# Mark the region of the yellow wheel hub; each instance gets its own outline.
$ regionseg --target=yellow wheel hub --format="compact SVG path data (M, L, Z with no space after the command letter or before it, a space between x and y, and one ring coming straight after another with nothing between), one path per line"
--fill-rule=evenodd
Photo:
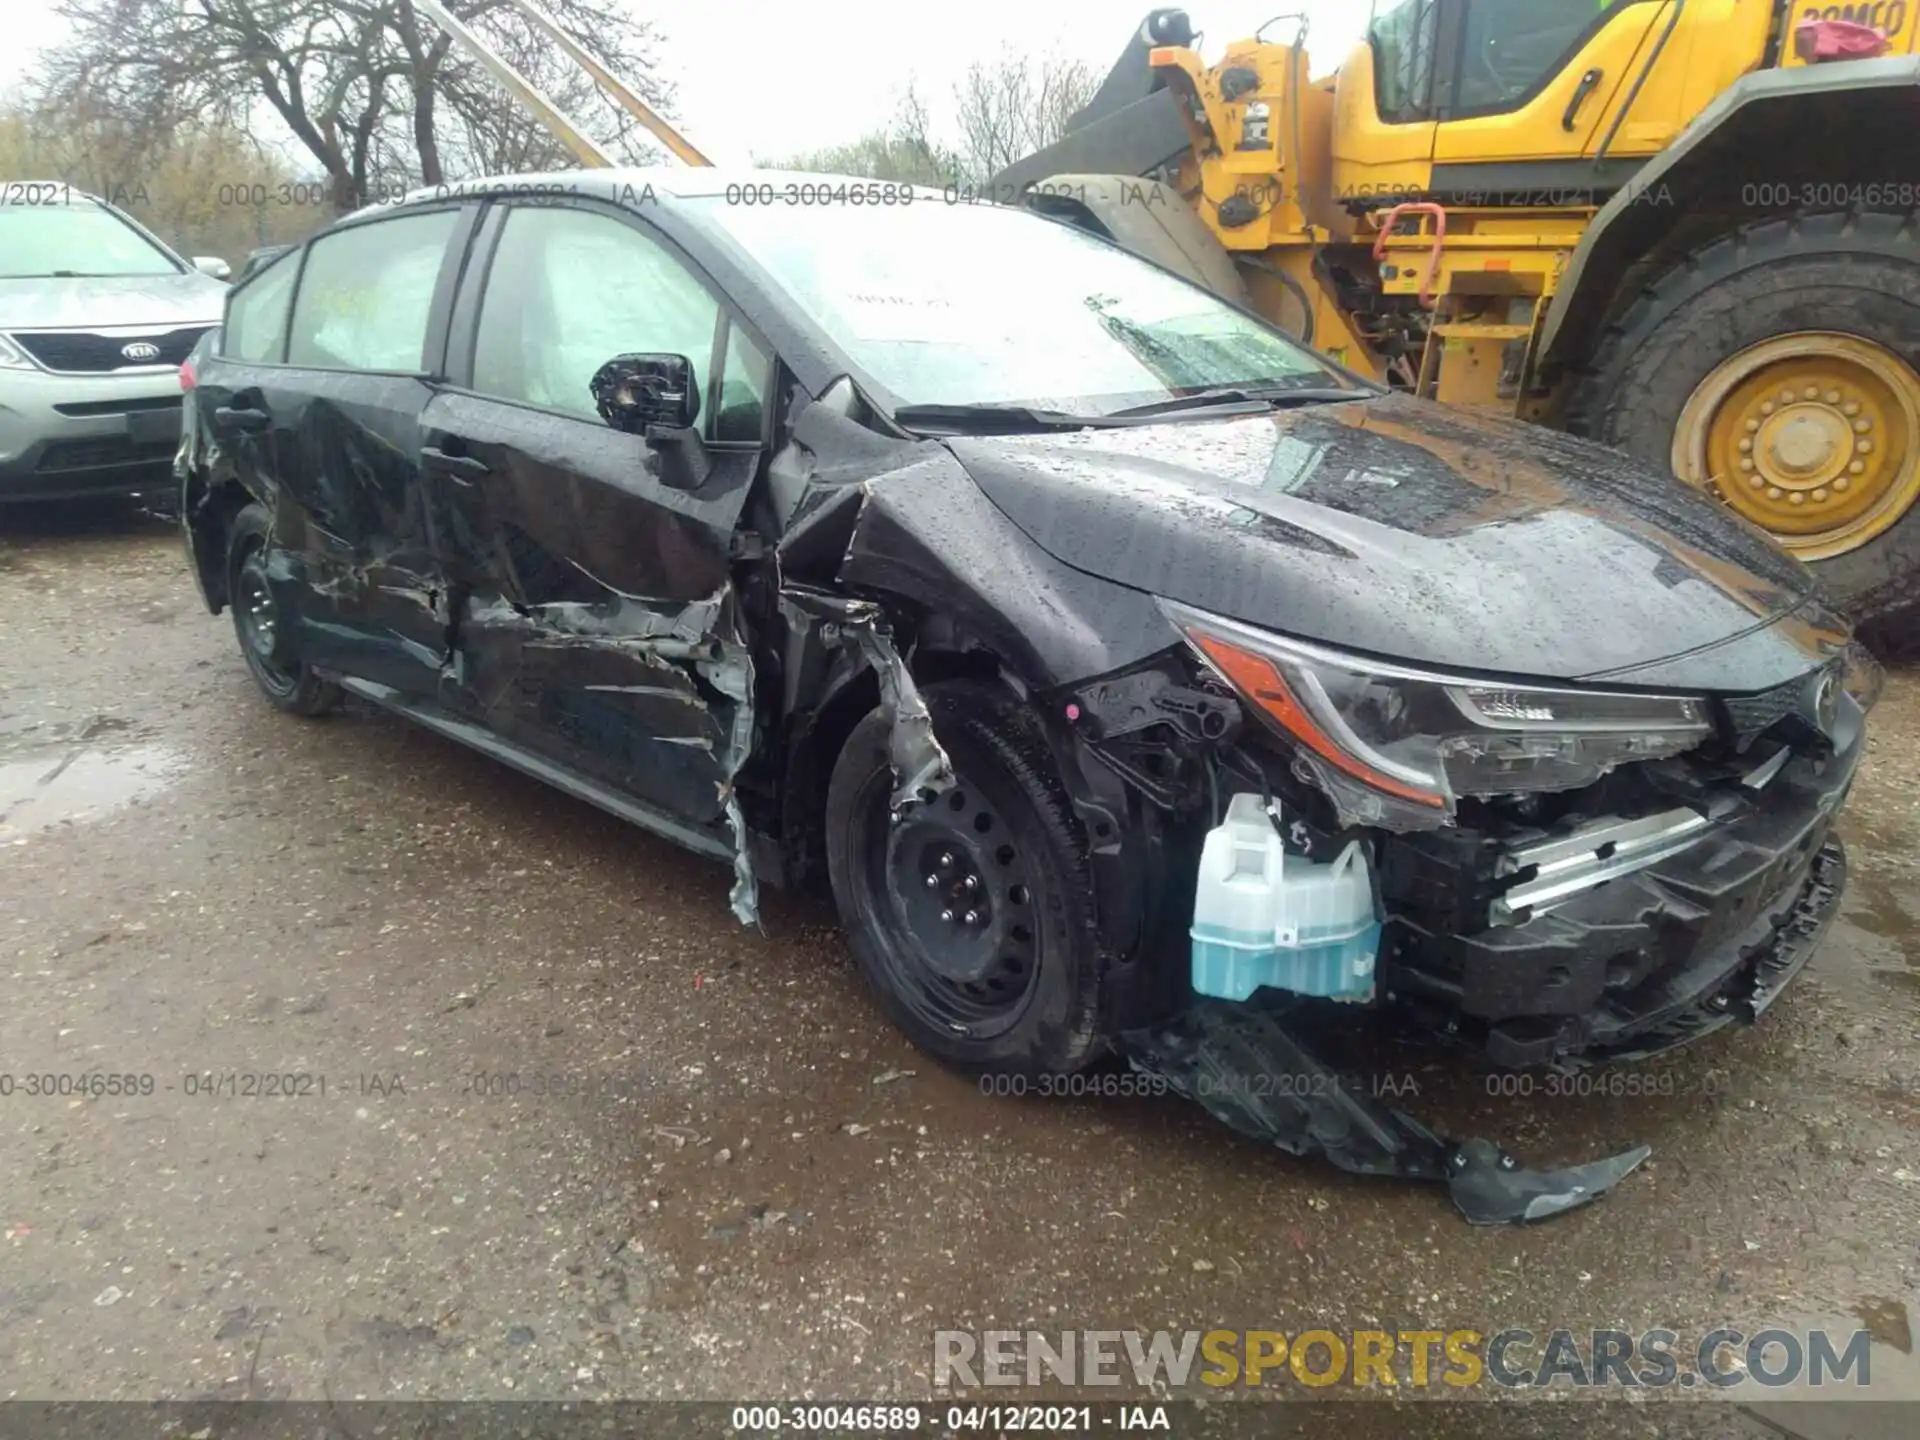
M1847 554L1888 530L1920 496L1920 375L1891 351L1867 339L1830 332L1806 332L1761 343L1727 359L1702 381L1682 412L1674 439L1673 468L1682 479L1709 491L1807 561Z

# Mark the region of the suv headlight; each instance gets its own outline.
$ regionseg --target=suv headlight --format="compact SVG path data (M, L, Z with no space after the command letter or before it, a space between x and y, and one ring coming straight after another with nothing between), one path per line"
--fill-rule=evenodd
M0 334L0 369L18 369L31 370L39 368L13 341L4 334Z
M1162 609L1200 655L1285 737L1353 823L1445 824L1458 796L1580 789L1622 764L1684 753L1712 734L1706 702L1694 697L1540 687L1397 666L1282 637L1164 599ZM1365 789L1357 798L1350 781Z

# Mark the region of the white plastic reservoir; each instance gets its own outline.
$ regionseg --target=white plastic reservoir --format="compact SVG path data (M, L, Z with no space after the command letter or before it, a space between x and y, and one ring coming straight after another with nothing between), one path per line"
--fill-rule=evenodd
M1329 864L1286 853L1276 813L1271 818L1261 795L1243 792L1231 798L1225 822L1207 835L1201 862L1192 930L1192 985L1200 995L1243 1002L1264 986L1316 997L1363 1001L1371 999L1381 932L1365 850L1357 840Z

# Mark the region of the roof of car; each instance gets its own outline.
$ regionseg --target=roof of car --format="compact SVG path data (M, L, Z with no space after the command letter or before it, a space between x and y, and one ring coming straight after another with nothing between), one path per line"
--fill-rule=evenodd
M856 186L895 184L858 176L765 168L675 166L671 167L611 167L489 176L419 187L407 193L400 203L409 205L465 196L516 193L564 193L603 197L622 204L639 205L660 197L675 199L723 196L744 186ZM938 197L938 190L919 185L908 187L927 197ZM374 204L355 214L371 213L391 206Z

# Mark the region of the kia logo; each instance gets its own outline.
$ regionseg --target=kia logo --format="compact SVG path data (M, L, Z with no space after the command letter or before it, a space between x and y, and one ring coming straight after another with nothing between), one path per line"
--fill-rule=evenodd
M136 341L123 346L120 353L129 361L137 362L149 362L158 360L161 354L160 346L146 341Z

